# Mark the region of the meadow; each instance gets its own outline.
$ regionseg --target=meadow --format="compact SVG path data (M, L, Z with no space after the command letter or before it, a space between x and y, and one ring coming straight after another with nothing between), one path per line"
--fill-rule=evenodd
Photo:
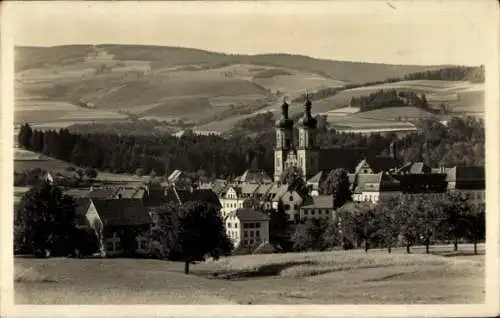
M49 259L15 258L15 301L19 304L328 304L422 304L445 303L480 303L484 301L484 256L447 256L421 254L421 250L415 249L413 254L405 254L397 248L392 254L379 250L371 250L367 253L358 250L344 251L235 256L199 263L192 266L192 275L183 275L183 263L142 259L75 259L57 258Z

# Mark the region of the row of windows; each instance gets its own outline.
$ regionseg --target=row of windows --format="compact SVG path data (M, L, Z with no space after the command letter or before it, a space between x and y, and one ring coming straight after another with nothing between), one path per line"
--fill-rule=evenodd
M291 209L291 205L287 204L284 204L283 207L285 210L289 210ZM298 210L298 208L299 208L297 204L294 204L293 206L293 210Z
M228 222L227 225L228 228L232 228L233 227L233 223ZM238 223L234 223L234 228L238 228Z
M243 224L243 228L248 229L255 228L259 228L261 227L261 223L257 222L255 223L245 223Z
M238 205L238 203L224 203L224 208L236 208L240 207L240 209L243 205L243 204L241 201Z
M317 211L319 216L324 214L326 215L330 213L330 211L328 210L320 210L322 209L316 210L310 210L304 209L303 212L304 215L309 215L310 212L310 215L315 215Z
M254 231L245 231L244 234L245 239L247 237L260 237L260 231L256 230L254 234Z
M260 238L256 238L254 239L250 238L249 240L243 240L241 244L244 246L253 246L260 243L261 242Z
M123 250L122 249L120 241L121 241L119 237L116 234L111 238L106 239L106 249L107 251L116 252ZM146 238L140 236L136 238L137 245L137 249L139 250L143 250L147 248L149 244L149 240Z

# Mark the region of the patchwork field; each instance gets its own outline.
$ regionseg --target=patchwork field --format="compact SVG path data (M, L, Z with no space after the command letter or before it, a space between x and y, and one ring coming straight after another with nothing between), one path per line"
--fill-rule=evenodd
M68 124L97 121L106 121L125 120L127 116L115 112L111 112L98 109L92 109L80 107L67 102L30 99L16 100L14 112L14 119L15 123L20 123L27 122L35 126L40 125L51 128L55 126L64 126Z
M401 66L320 60L284 54L247 56L228 55L200 50L170 47L106 45L98 46L77 46L42 48L16 48L16 97L15 118L17 122L27 121L43 128L60 128L76 123L122 120L126 118L125 113L162 120L182 119L201 123L199 129L223 132L231 129L239 120L263 111L279 112L279 105L283 96L291 100L307 91L314 91L328 87L340 87L345 84L385 79L389 77L401 76L409 72L436 69L440 67ZM453 111L481 114L484 110L484 85L465 82L433 81L418 80L364 87L343 91L334 96L314 102L313 113L321 113L347 106L352 98L382 89L398 88L428 94L430 102L437 107L443 102ZM292 116L304 110L301 102L291 105L290 112ZM83 108L74 105L81 102L96 109Z
M415 254L406 255L398 251L389 255L384 251L373 250L366 254L361 251L237 256L192 265L191 275L183 275L183 263L133 259L86 259L80 260L60 258L46 259L15 258L15 301L19 304L325 304L401 304L480 303L484 301L484 260L482 256L456 257Z

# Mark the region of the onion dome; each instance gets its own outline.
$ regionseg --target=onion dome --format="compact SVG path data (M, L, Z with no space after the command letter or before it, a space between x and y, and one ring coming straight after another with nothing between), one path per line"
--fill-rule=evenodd
M302 126L306 128L316 128L317 122L317 121L313 116L312 118L311 112L312 104L308 96L308 94L306 94L306 100L304 106L304 110L305 108L304 114L302 118L300 118L298 122L300 126Z
M288 115L288 111L289 105L284 99L282 106L281 107L282 111L281 112L281 117L280 119L276 121L276 127L279 128L292 128L293 126L293 120L290 119Z

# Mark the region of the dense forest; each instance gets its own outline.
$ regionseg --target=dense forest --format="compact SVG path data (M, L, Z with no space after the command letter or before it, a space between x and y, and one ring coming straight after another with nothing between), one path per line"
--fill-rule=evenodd
M420 96L413 92L397 91L394 89L389 90L380 90L366 96L355 97L351 98L350 106L359 107L361 111L366 111L388 107L407 106L413 106L427 109L429 106L425 94L421 94Z
M266 170L271 176L274 166L273 154L275 138L272 126L252 137L242 134L236 134L227 138L216 136L199 136L188 133L179 138L166 134L136 136L113 133L96 133L84 134L72 133L65 129L57 131L44 131L34 130L26 123L21 129L18 138L22 147L83 167L92 167L103 171L135 173L138 169L147 174L153 171L158 176L166 174L177 168L190 172L204 170L212 177L224 176L229 177L241 174L249 167L256 167ZM368 156L387 151L390 143L395 140L400 158L404 161L422 161L431 166L476 165L484 165L484 142L485 134L483 121L473 118L453 118L446 127L435 120L423 120L418 123L420 133L410 134L398 139L394 134L378 134L366 135L337 133L327 129L318 130L318 141L322 148L335 147L366 147ZM268 125L270 119L263 114L261 120L253 123L252 128L257 130L259 121Z
M404 76L404 80L435 80L458 81L469 81L475 83L484 83L485 77L485 70L483 64L479 67L455 67L445 68L437 70L431 70L420 72L410 73Z

